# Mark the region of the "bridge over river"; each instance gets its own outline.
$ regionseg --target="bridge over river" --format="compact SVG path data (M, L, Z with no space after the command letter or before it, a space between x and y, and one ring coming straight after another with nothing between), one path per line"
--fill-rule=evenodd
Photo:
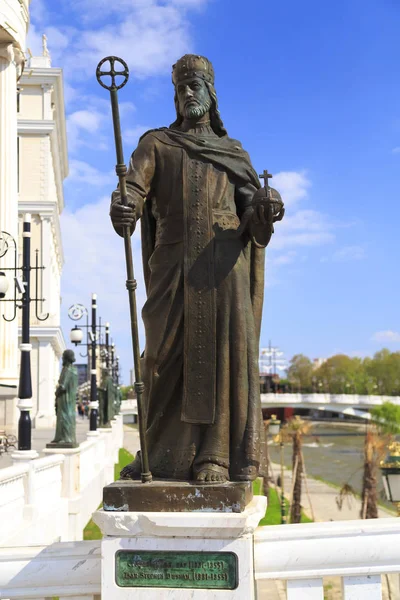
M394 404L400 405L400 396L367 395L347 394L312 393L313 394L290 393L262 393L261 398L262 408L283 408L288 407L295 408L312 409L346 414L348 415L368 418L369 414L369 409L381 405L385 402L390 402Z

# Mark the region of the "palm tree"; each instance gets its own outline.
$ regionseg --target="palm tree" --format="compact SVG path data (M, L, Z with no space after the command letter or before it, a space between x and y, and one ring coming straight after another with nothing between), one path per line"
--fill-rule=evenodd
M283 438L292 442L293 453L292 454L292 464L293 472L292 493L290 513L290 523L300 523L301 519L301 506L302 484L302 478L304 469L302 448L303 436L309 432L311 428L311 424L302 420L299 416L296 416L289 420L282 430Z

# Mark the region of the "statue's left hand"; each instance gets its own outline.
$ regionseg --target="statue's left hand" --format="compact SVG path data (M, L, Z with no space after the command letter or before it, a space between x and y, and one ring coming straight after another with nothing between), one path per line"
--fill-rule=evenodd
M272 226L274 222L282 220L285 212L284 205L279 193L274 189L270 187L270 194L267 198L265 188L260 188L254 195L252 203L254 210L254 214L252 220L254 224L268 225Z

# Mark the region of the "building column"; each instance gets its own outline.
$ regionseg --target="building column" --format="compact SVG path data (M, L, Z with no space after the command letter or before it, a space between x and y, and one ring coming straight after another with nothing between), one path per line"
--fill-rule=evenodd
M42 340L38 339L37 357L38 363L38 378L37 385L34 392L37 394L36 403L37 408L34 420L34 425L36 429L50 428L55 426L56 419L55 410L55 397L54 374L53 369L55 352L50 340Z
M17 79L21 75L23 64L23 54L14 44L2 42L0 46L0 230L8 232L17 242L18 236L18 208L17 185L17 107L16 103L17 85ZM18 369L17 365L18 349L18 324L17 319L11 322L6 322L1 316L0 321L0 386L18 386ZM0 262L1 267L14 267L14 254L11 248ZM10 279L10 290L13 290L12 272L5 272ZM12 307L8 306L5 310L6 314L12 315ZM2 315L6 304L4 302L2 308ZM12 395L16 396L16 390Z

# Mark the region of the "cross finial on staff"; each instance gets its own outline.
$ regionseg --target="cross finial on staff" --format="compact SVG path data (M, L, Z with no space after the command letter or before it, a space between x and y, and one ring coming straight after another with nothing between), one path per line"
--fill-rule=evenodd
M266 170L264 169L263 173L259 175L260 180L261 179L264 179L264 186L266 191L267 197L269 194L269 190L268 179L273 177L273 175Z

